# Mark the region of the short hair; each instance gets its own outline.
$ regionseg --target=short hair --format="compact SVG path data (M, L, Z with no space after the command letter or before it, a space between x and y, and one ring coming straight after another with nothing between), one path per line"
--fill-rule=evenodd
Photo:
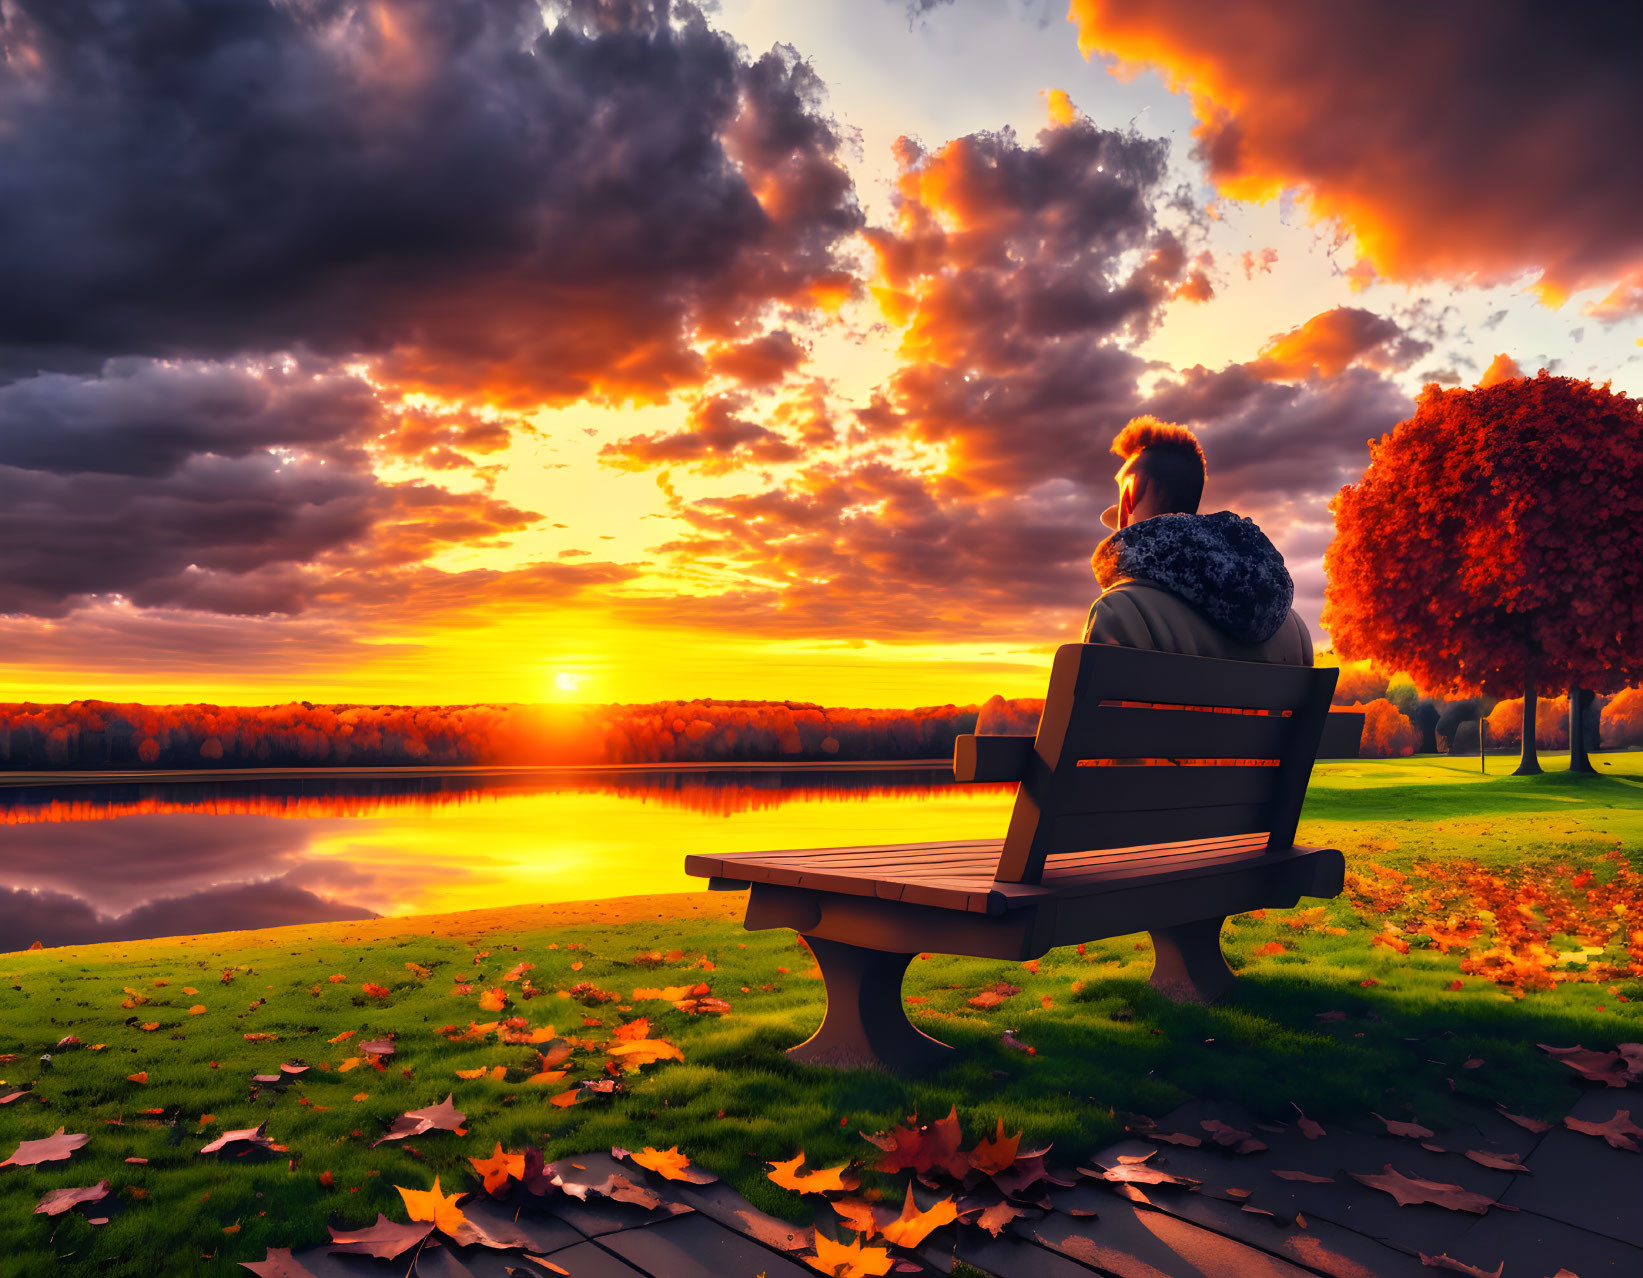
M1149 415L1133 418L1119 433L1112 446L1112 452L1125 461L1118 474L1121 479L1132 474L1172 513L1196 513L1205 484L1206 466L1203 450L1195 434L1183 425L1161 421Z

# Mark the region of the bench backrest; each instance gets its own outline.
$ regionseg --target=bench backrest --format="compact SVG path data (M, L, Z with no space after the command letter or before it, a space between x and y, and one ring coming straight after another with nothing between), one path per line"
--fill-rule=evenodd
M1270 848L1290 847L1339 671L1330 669L1223 660L1094 644L1070 644L1058 648L1027 774L1019 788L996 877L1003 882L1038 883L1048 858L1068 853L1256 833L1268 834Z

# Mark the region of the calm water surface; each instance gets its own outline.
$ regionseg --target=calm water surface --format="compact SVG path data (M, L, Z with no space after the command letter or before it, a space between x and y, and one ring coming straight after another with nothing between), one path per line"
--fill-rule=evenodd
M1015 789L1011 785L955 786L944 768L929 770L592 773L535 772L504 777L402 777L362 780L309 775L262 780L13 785L0 790L0 949L136 938L290 923L703 889L682 867L685 854L1002 836Z

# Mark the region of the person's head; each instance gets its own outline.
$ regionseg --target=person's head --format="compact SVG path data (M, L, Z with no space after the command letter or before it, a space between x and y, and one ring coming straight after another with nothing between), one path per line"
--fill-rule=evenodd
M1119 502L1102 513L1102 523L1115 530L1163 514L1197 512L1205 481L1206 470L1204 454L1194 433L1185 426L1160 421L1148 415L1132 419L1117 436L1111 450L1124 461L1116 475L1119 488Z

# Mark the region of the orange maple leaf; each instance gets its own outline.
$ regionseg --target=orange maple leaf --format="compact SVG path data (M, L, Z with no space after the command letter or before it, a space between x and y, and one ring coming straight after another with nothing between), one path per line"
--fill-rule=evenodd
M640 1039L615 1043L606 1049L606 1053L618 1061L626 1071L631 1072L662 1059L684 1060L683 1054L677 1046L660 1039Z
M448 1196L442 1194L439 1179L437 1175L433 1187L430 1191L417 1191L394 1185L404 1199L409 1217L414 1221L428 1221L447 1234L452 1233L467 1223L467 1218L456 1205L457 1201L466 1195L459 1193Z
M499 1012L506 1006L508 1001L505 991L500 986L485 991L480 995L479 1006L483 1011Z
M148 1075L146 1070L126 1076L128 1080L141 1084L146 1084L148 1080Z
M848 1164L837 1167L800 1174L797 1169L804 1163L804 1151L800 1150L796 1157L785 1162L773 1162L768 1164L772 1169L766 1177L777 1186L800 1193L815 1193L852 1190L859 1184L859 1179L847 1172Z
M914 1201L911 1183L909 1183L900 1217L884 1226L881 1232L886 1240L896 1245L910 1248L917 1247L934 1230L957 1219L957 1211L953 1199L949 1197L934 1204L928 1210L920 1211Z
M1012 1137L1005 1137L1002 1117L999 1117L995 1137L983 1138L968 1155L971 1165L978 1170L990 1175L1006 1170L1015 1162L1022 1133L1018 1133Z
M492 1156L485 1159L470 1157L469 1161L482 1176L485 1190L492 1194L499 1194L506 1186L509 1179L524 1180L524 1153L507 1154L498 1141Z
M815 1239L817 1253L814 1258L804 1258L812 1267L832 1278L876 1278L889 1272L892 1264L891 1254L884 1248L866 1248L859 1237L848 1246L833 1241L818 1233Z
M908 1168L921 1175L938 1169L959 1180L971 1169L967 1158L959 1152L961 1133L955 1105L946 1118L925 1127L898 1126L887 1136L862 1134L885 1153L874 1169L891 1174ZM908 1121L916 1123L916 1116Z
M877 1226L871 1205L861 1200L849 1199L840 1199L832 1202L833 1209L847 1228L861 1235L865 1239L877 1232Z
M638 1165L659 1174L667 1179L684 1181L690 1179L683 1172L689 1165L689 1158L681 1154L676 1145L665 1151L659 1151L652 1147L647 1146L631 1155L632 1161Z
M633 989L631 997L632 1002L655 1000L670 1002L677 1002L687 997L692 987L682 985L665 987L642 987Z

